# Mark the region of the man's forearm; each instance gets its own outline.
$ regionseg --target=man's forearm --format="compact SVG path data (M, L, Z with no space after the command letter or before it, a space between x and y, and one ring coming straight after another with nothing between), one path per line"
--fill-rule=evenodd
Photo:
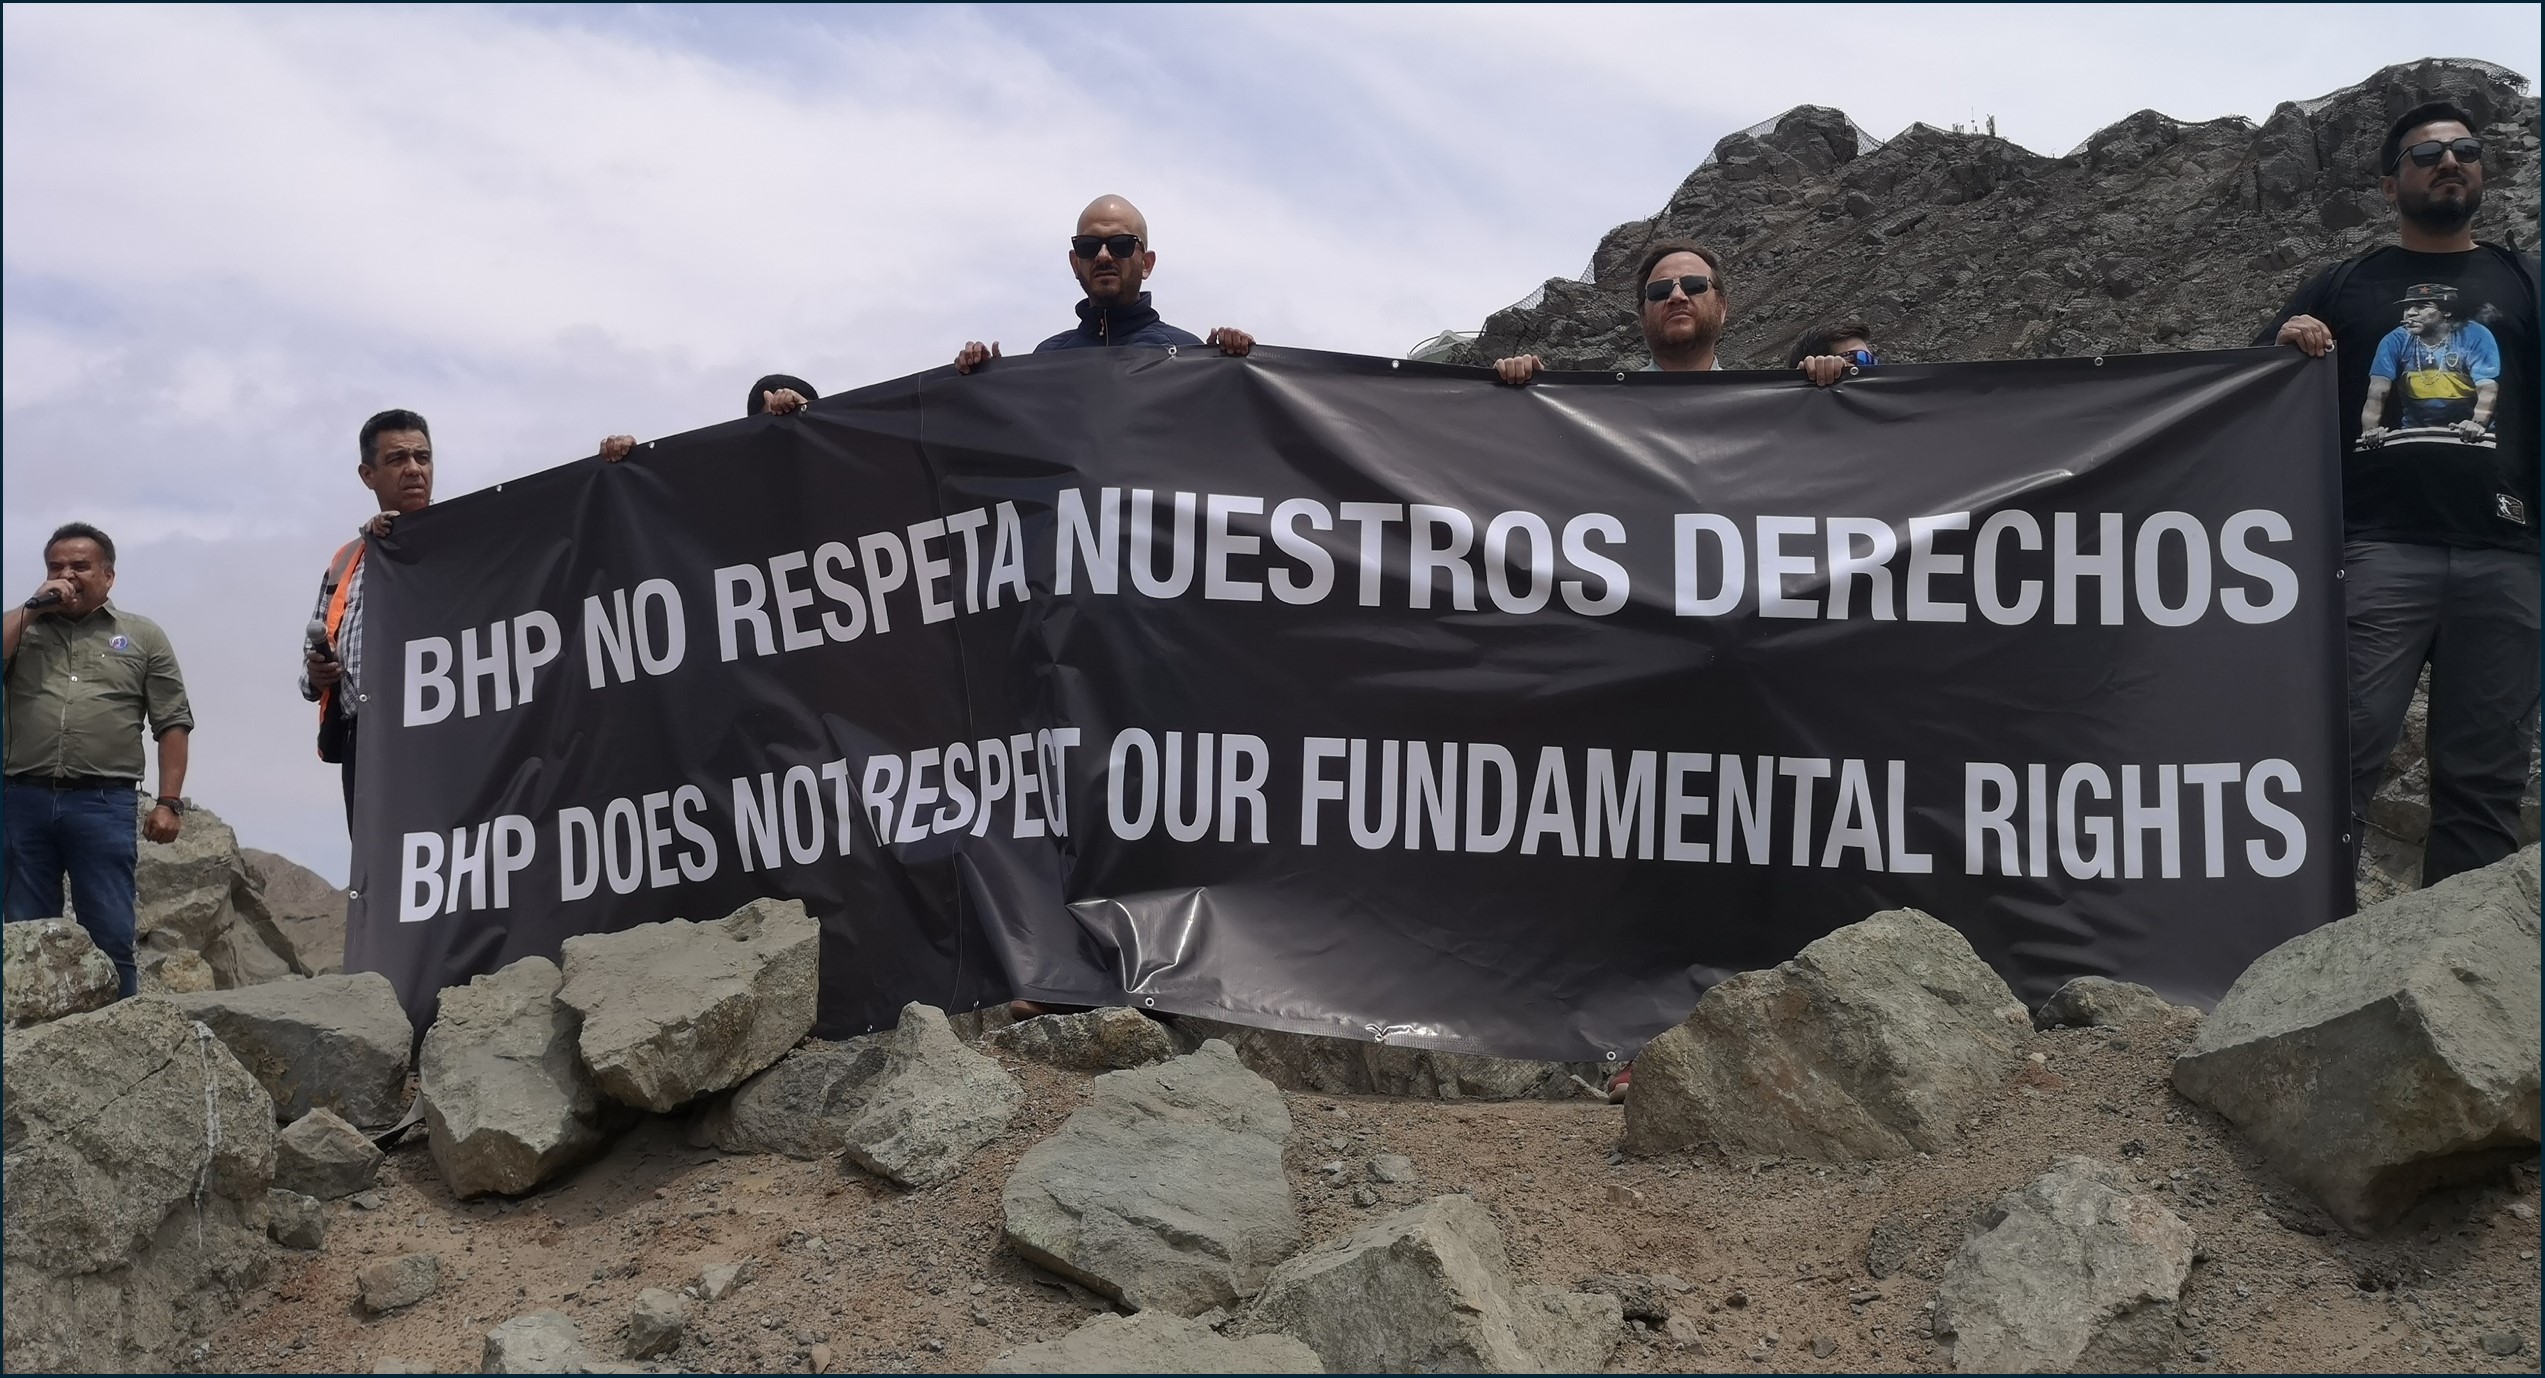
M2499 386L2497 380L2488 380L2477 383L2474 405L2471 418L2475 423L2488 429L2497 405Z
M185 728L173 728L158 737L158 785L156 793L160 797L181 797L188 768L190 731Z
M34 615L24 607L10 607L0 618L0 660L13 660L25 630Z

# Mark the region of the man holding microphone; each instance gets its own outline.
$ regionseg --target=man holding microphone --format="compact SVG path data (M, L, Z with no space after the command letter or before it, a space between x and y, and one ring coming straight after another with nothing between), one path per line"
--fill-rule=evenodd
M305 638L301 697L318 705L317 751L321 761L340 764L344 804L350 828L356 779L355 736L363 703L362 564L366 536L387 535L398 515L422 510L432 501L433 457L428 424L419 414L395 408L373 415L359 431L357 479L374 494L378 510L330 560Z
M46 579L23 604L0 615L0 658L6 661L5 834L5 919L12 922L61 916L65 873L79 922L117 969L122 997L137 990L134 795L145 768L140 733L145 720L158 742L159 795L141 830L154 843L173 842L180 832L192 715L170 642L155 623L117 608L107 599L116 577L113 541L92 525L74 522L56 529L45 548Z

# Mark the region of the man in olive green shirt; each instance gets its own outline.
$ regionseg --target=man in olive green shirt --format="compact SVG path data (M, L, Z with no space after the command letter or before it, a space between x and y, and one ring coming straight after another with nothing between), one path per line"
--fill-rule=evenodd
M0 910L10 922L60 916L65 873L80 923L118 971L122 996L137 989L134 798L145 764L140 732L145 721L158 741L159 795L141 830L153 842L172 842L181 832L191 715L176 659L160 627L107 602L115 578L113 542L103 532L82 522L58 528L45 547L46 580L25 603L0 615L0 659L5 659L5 900Z

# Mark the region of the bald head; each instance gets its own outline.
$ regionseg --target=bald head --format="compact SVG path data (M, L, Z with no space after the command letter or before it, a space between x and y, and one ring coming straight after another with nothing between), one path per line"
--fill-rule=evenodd
M1148 248L1148 231L1144 215L1124 197L1109 194L1093 200L1081 213L1069 258L1071 269L1091 302L1104 309L1133 305L1138 301L1143 283L1154 268L1155 254Z
M1106 194L1090 202L1079 217L1077 233L1105 235L1117 233L1130 233L1139 237L1145 246L1149 238L1145 218L1137 208L1125 198L1114 194Z

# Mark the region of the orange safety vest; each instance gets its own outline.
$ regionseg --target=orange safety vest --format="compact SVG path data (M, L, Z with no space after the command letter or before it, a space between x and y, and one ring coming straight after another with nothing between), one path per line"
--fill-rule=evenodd
M325 633L331 654L338 643L338 633L346 613L349 593L354 573L361 562L367 543L358 538L340 548L331 561L329 574L333 589L324 616ZM329 722L337 685L331 685L322 690L318 705L320 730L323 735Z

